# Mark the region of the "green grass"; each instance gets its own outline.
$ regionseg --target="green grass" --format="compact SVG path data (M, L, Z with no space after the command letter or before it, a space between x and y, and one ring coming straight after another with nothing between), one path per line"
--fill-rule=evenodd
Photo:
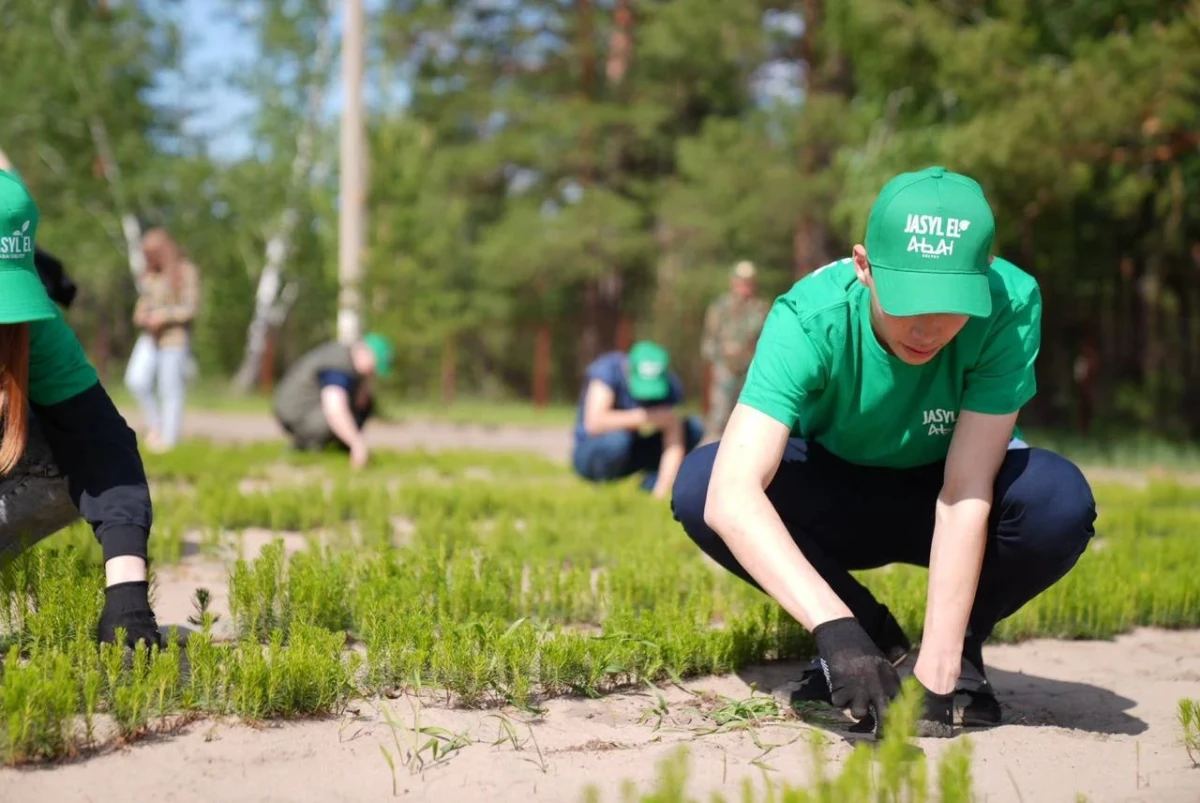
M1196 767L1200 768L1200 699L1181 699L1178 704L1178 720L1181 728L1183 744L1189 758Z
M1113 432L1098 431L1094 436L1085 438L1076 433L1028 428L1026 438L1031 444L1060 452L1083 466L1123 469L1133 471L1157 468L1169 471L1200 472L1200 443L1172 439L1147 433Z
M710 568L662 503L637 490L635 480L606 487L586 485L548 461L514 453L380 453L368 469L355 473L336 455L291 455L276 443L223 447L190 443L168 454L146 457L156 499L156 525L150 548L155 571L181 559L189 542L215 556L227 553L230 536L251 527L306 535L309 547L288 559L279 540L252 560L230 563L228 582L233 639L217 639L210 613L196 612L203 629L188 642L185 667L176 648L123 665L114 652L98 650L90 638L102 599L101 552L85 523L77 523L16 560L0 574L0 644L6 656L0 669L0 758L15 763L68 755L93 744L90 722L99 716L114 718L123 737L134 738L167 716L230 714L256 719L338 713L355 697L422 689L460 707L507 705L535 711L550 697L567 694L598 696L626 687L732 671L749 664L811 655L811 637L776 605L744 583ZM1157 480L1144 489L1109 484L1095 488L1102 508L1098 537L1071 575L999 626L995 639L1109 637L1135 626L1192 627L1200 626L1200 593L1192 569L1200 538L1200 488ZM860 574L917 641L924 614L925 571L900 567ZM751 717L752 709L734 706L729 717Z

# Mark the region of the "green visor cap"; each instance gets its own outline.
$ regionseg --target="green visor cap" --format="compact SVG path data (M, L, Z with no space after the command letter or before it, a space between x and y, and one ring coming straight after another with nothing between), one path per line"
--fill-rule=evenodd
M388 339L379 333L368 333L363 338L363 342L375 356L376 362L376 372L378 376L385 378L391 376L395 354L395 350Z
M11 173L0 171L0 324L12 324L54 319L58 312L47 293L34 264L34 247L39 219L39 211L32 197L21 180Z
M988 275L995 228L993 213L980 185L971 178L934 166L924 170L897 175L884 186L872 208L868 222L865 245L880 305L889 316L908 316L937 313L989 317L992 306Z
M629 392L635 400L652 402L665 399L671 391L668 370L670 362L668 352L659 344L648 341L640 341L632 346L629 353Z

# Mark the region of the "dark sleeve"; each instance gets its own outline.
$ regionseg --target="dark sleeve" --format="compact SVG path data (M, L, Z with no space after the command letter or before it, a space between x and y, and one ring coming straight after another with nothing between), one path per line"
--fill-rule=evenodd
M673 372L670 376L670 391L665 403L673 406L681 404L686 400L686 394L682 382Z
M318 372L318 382L321 389L332 385L343 388L348 393L353 393L356 382L350 374L340 371L326 369Z
M31 406L59 469L66 478L71 499L93 530L102 547L105 561L125 554L146 558L152 518L152 504L146 476L134 433L122 417L101 384L97 382L85 390L58 403Z
M615 391L619 389L622 381L620 358L612 355L603 355L595 360L587 369L587 380L598 380L611 388Z

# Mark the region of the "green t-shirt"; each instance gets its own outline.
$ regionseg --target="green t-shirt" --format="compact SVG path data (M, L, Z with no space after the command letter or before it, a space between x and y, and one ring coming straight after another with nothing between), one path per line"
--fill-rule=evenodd
M56 310L56 316L52 319L30 322L30 331L29 397L33 404L48 406L64 401L90 388L98 382L98 377L75 334L62 317L61 311Z
M887 352L875 336L870 321L870 292L858 280L850 258L831 263L797 282L789 291L775 300L763 330L739 401L791 427L792 436L813 440L850 463L903 469L944 460L960 410L991 414L1016 412L1036 394L1034 365L1040 346L1041 297L1036 280L1009 262L996 257L988 274L993 303L989 318L971 318L957 336L929 363L912 367Z

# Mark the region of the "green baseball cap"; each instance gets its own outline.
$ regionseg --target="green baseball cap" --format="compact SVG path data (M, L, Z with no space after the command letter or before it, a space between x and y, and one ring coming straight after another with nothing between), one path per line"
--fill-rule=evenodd
M651 341L639 341L632 346L629 352L629 390L632 397L639 401L657 401L667 398L671 389L668 370L670 362L669 355L664 347Z
M395 352L394 348L388 339L379 333L368 333L363 338L363 342L372 352L376 359L376 372L378 376L385 378L391 375Z
M0 171L0 325L54 319L58 312L47 293L34 264L34 246L39 219L39 211L32 197L21 180L7 171Z
M980 185L970 178L936 165L920 171L900 174L883 186L871 210L867 228L865 245L880 305L888 315L907 316L934 313L947 313L981 317L990 316L992 304L988 278L990 253L996 231L993 213Z

